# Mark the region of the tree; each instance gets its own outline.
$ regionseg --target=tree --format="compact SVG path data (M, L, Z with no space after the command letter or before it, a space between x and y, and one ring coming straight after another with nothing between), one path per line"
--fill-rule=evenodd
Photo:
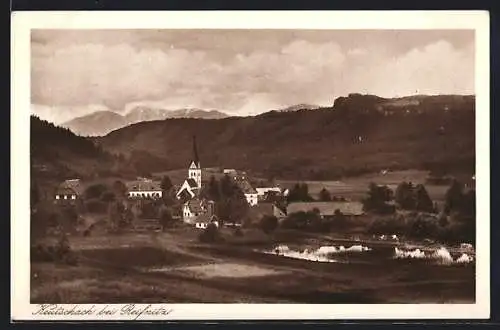
M468 191L463 195L461 206L461 211L464 216L473 217L475 217L476 211L476 194L474 189L472 189Z
M116 180L113 184L113 192L114 192L116 196L123 197L125 197L127 193L127 188L125 184L121 181L120 180Z
M85 191L85 197L88 199L96 198L100 198L103 193L107 190L107 187L105 185L101 184L96 184L88 187Z
M395 201L400 208L407 210L414 210L416 206L416 200L414 192L414 188L412 184L407 182L401 182L396 189L395 196Z
M260 227L264 233L269 234L275 231L278 226L278 219L274 216L268 215L264 215L266 216L263 216L260 222Z
M173 185L169 176L165 175L166 176L163 176L161 183L161 188L164 192L168 192L173 186Z
M364 210L370 212L382 214L394 213L394 206L387 203L393 199L393 193L391 189L386 186L380 186L370 182L368 196L362 200Z
M107 191L103 193L102 192L101 199L104 202L110 202L115 201L116 197L114 193L110 191Z
M111 226L112 229L115 230L121 227L122 219L123 215L120 208L120 203L116 202L113 202L109 204L108 208L108 212L109 222Z
M219 182L216 180L214 176L211 176L205 193L207 198L208 198L215 201L219 201L221 197L220 190Z
M331 201L331 199L332 199L330 194L329 191L324 188L320 191L319 196L320 201Z
M458 211L460 208L463 198L463 186L457 180L453 180L451 185L447 191L445 195L445 203L444 212L449 215L451 211Z
M434 212L434 205L427 192L424 186L420 184L416 186L415 191L415 198L416 202L415 209L418 211L428 212L430 213Z
M312 201L313 199L309 194L308 189L308 185L305 183L298 183L294 185L294 186L289 192L288 197L287 195L288 202L299 201L304 201L304 202L308 201Z
M215 242L220 239L220 235L218 229L216 225L212 223L210 223L200 234L198 237L199 241L202 242L207 243L211 243Z
M163 228L164 229L172 226L174 221L170 211L166 209L162 211L160 215L160 222Z

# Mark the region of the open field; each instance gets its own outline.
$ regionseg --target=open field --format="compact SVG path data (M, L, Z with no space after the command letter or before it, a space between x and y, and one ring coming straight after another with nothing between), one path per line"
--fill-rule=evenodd
M277 244L303 244L315 239L312 235L288 232L277 232L272 238L248 229L243 237L233 237L225 232L226 242L206 246L197 242L197 230L182 228L163 233L149 234L128 233L120 236L76 237L71 239L71 244L80 261L76 266L37 262L32 262L31 275L31 302L36 303L120 303L134 302L163 303L209 302L232 303L427 303L474 302L475 265L471 264L441 266L418 260L397 260L380 256L394 248L388 245L349 262L322 263L288 258L258 252L256 249L268 248ZM332 244L317 236L317 244ZM342 245L350 246L346 240Z
M425 182L429 172L416 170L400 171L388 172L385 174L379 173L375 173L352 177L345 178L339 181L302 181L308 184L310 194L316 198L322 188L326 188L333 196L337 195L355 200L359 200L365 196L370 182L373 182L382 185L386 185L394 191L399 184L404 181L411 182L415 184L424 184L431 198L436 201L442 201L448 188L446 185L432 185ZM276 180L282 187L292 187L297 181L283 180Z

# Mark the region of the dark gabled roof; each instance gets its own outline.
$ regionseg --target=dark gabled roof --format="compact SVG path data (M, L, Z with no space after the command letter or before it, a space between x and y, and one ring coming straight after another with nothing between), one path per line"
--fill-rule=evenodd
M273 215L274 211L274 207L273 203L258 203L258 204L251 207L251 208L257 212L262 215Z
M157 181L147 180L137 180L135 181L130 181L126 183L126 184L128 191L158 191L162 190L161 186L161 182Z
M63 182L59 185L57 189L56 194L67 194L65 195L74 194L79 195L83 193L84 188L79 179L70 179L72 180L67 180Z
M214 215L211 216L205 213L198 216L195 221L197 223L211 223L212 221L216 221L218 220L216 216Z
M186 179L187 182L191 188L194 188L198 186L196 181L192 178L188 178L190 179Z
M288 205L287 210L287 214L304 211L303 212L311 211L314 209L318 209L321 215L328 216L334 215L337 209L345 215L363 215L363 207L362 203L358 202L296 202Z
M257 192L252 186L246 179L243 179L237 178L235 181L238 186L242 191L245 194L256 194Z

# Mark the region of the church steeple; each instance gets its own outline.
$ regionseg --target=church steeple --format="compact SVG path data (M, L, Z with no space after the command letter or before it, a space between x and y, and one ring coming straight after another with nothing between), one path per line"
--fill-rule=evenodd
M196 141L196 137L197 136L193 135L193 157L192 161L194 162L197 167L200 167L200 164L197 149Z
M198 154L196 142L196 136L193 135L193 157L188 170L188 177L196 182L197 187L201 189L201 167Z

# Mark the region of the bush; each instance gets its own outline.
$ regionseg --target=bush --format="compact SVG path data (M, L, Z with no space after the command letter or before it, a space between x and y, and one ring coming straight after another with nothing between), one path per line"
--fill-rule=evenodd
M273 232L278 226L278 219L274 216L266 215L264 216L263 216L260 222L260 227L263 232L267 234L269 234Z
M103 202L111 202L115 200L116 198L115 194L114 193L110 191L107 191L103 193L100 198Z
M243 237L244 235L243 230L242 232L241 228L237 227L236 228L233 233L235 235L233 236L239 237Z
M48 245L38 244L32 247L31 248L31 262L54 262L61 263L69 265L78 265L78 258L74 251L73 252L71 248L68 240L66 236L64 236L54 245Z
M200 242L207 243L213 243L221 239L220 234L216 225L212 223L211 223L199 234L198 238Z
M101 184L96 184L88 187L85 191L85 197L88 199L100 198L102 194L106 191L107 191L107 187L105 185Z
M88 212L93 213L106 213L108 208L106 203L105 203L98 199L91 199L87 201L86 200L85 206Z

